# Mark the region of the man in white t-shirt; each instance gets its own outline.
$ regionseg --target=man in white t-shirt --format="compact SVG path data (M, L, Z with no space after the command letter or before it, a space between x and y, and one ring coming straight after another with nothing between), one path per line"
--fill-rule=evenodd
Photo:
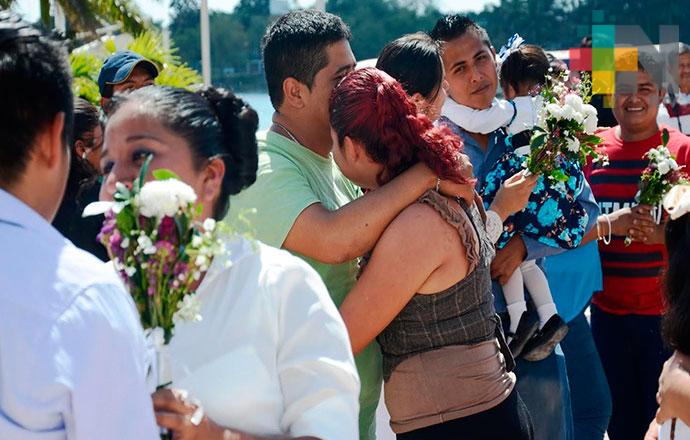
M675 94L673 88L669 88L668 92L662 104L660 105L657 120L658 125L665 125L676 129L686 134L690 134L690 46L683 43L679 43L678 68L678 89Z
M71 78L65 50L9 12L0 12L0 174L0 337L0 440L71 439L158 439L151 402L145 383L143 334L133 303L112 271L91 255L78 249L49 225L61 202L68 174L70 158L66 140L70 137L73 103Z

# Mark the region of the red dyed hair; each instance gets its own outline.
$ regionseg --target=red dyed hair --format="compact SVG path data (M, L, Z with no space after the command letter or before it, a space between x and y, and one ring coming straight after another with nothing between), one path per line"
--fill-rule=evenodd
M418 113L416 107L396 80L384 72L375 68L362 68L354 71L347 75L333 91L330 100L330 122L341 144L346 136L361 142L372 159L383 166L383 170L376 179L381 186L418 162L423 162L440 177L462 183L467 183L461 176L458 164L458 155L462 150L463 145L462 140L445 127L435 126L425 115Z

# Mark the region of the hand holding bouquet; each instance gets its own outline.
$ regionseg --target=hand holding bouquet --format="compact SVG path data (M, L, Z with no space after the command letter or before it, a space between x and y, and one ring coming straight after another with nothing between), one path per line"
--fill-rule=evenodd
M153 170L154 181L143 183L152 157L148 157L131 189L117 182L114 202L97 202L88 206L84 212L84 216L105 212L106 219L98 238L106 247L115 267L133 298L140 315L147 339L159 358L174 334L175 324L181 321L201 321L200 305L194 291L203 273L207 271L213 257L222 251L222 242L216 238L216 222L212 219L207 219L201 224L195 220L201 213L201 205L197 204L195 191L169 170ZM162 359L158 359L157 385L163 385L169 378Z
M567 181L569 177L562 170L563 160L569 160L584 165L590 157L596 162L607 163L607 158L595 150L603 140L594 134L598 123L596 109L589 104L590 92L589 79L585 76L575 89L565 85L565 76L553 78L547 75L546 84L540 91L543 101L530 143L530 153L527 159L527 170L533 174L542 174L556 181Z
M659 205L667 193L677 184L688 184L688 176L677 163L674 157L667 147L669 136L668 130L664 129L662 133L662 145L651 149L643 156L649 160L648 166L643 170L640 180L638 193L635 198L639 204L646 205L654 207ZM629 237L625 237L625 246L631 245L632 239Z

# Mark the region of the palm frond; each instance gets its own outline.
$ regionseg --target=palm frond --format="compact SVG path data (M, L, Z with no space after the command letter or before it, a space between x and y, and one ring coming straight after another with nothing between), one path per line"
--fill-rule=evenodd
M86 53L73 53L70 54L70 64L72 69L73 79L73 91L74 95L84 98L93 104L98 105L100 98L100 92L97 83L97 78L103 61L96 56Z
M127 47L129 50L133 51L158 64L159 70L170 64L180 64L181 60L177 53L178 49L171 44L166 48L162 34L154 30L146 30L137 36Z
M198 88L203 82L201 75L195 70L184 64L179 64L175 65L171 64L165 66L156 79L156 84L191 90Z
M137 35L145 30L149 28L149 24L142 15L139 9L132 0L58 0L72 29L76 32L89 31L93 31L107 23L120 23L124 31Z

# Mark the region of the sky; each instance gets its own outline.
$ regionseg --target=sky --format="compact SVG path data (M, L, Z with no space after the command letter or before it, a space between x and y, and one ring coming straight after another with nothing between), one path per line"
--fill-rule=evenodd
M498 4L498 0L434 0L442 12L454 12L481 11L486 4ZM167 22L168 18L167 10L168 0L134 0L144 13L150 16L154 21L161 22ZM17 5L14 9L30 21L37 20L39 13L39 0L18 0ZM231 11L240 0L208 0L210 9L214 10ZM314 0L295 0L300 6L307 7L313 4Z

